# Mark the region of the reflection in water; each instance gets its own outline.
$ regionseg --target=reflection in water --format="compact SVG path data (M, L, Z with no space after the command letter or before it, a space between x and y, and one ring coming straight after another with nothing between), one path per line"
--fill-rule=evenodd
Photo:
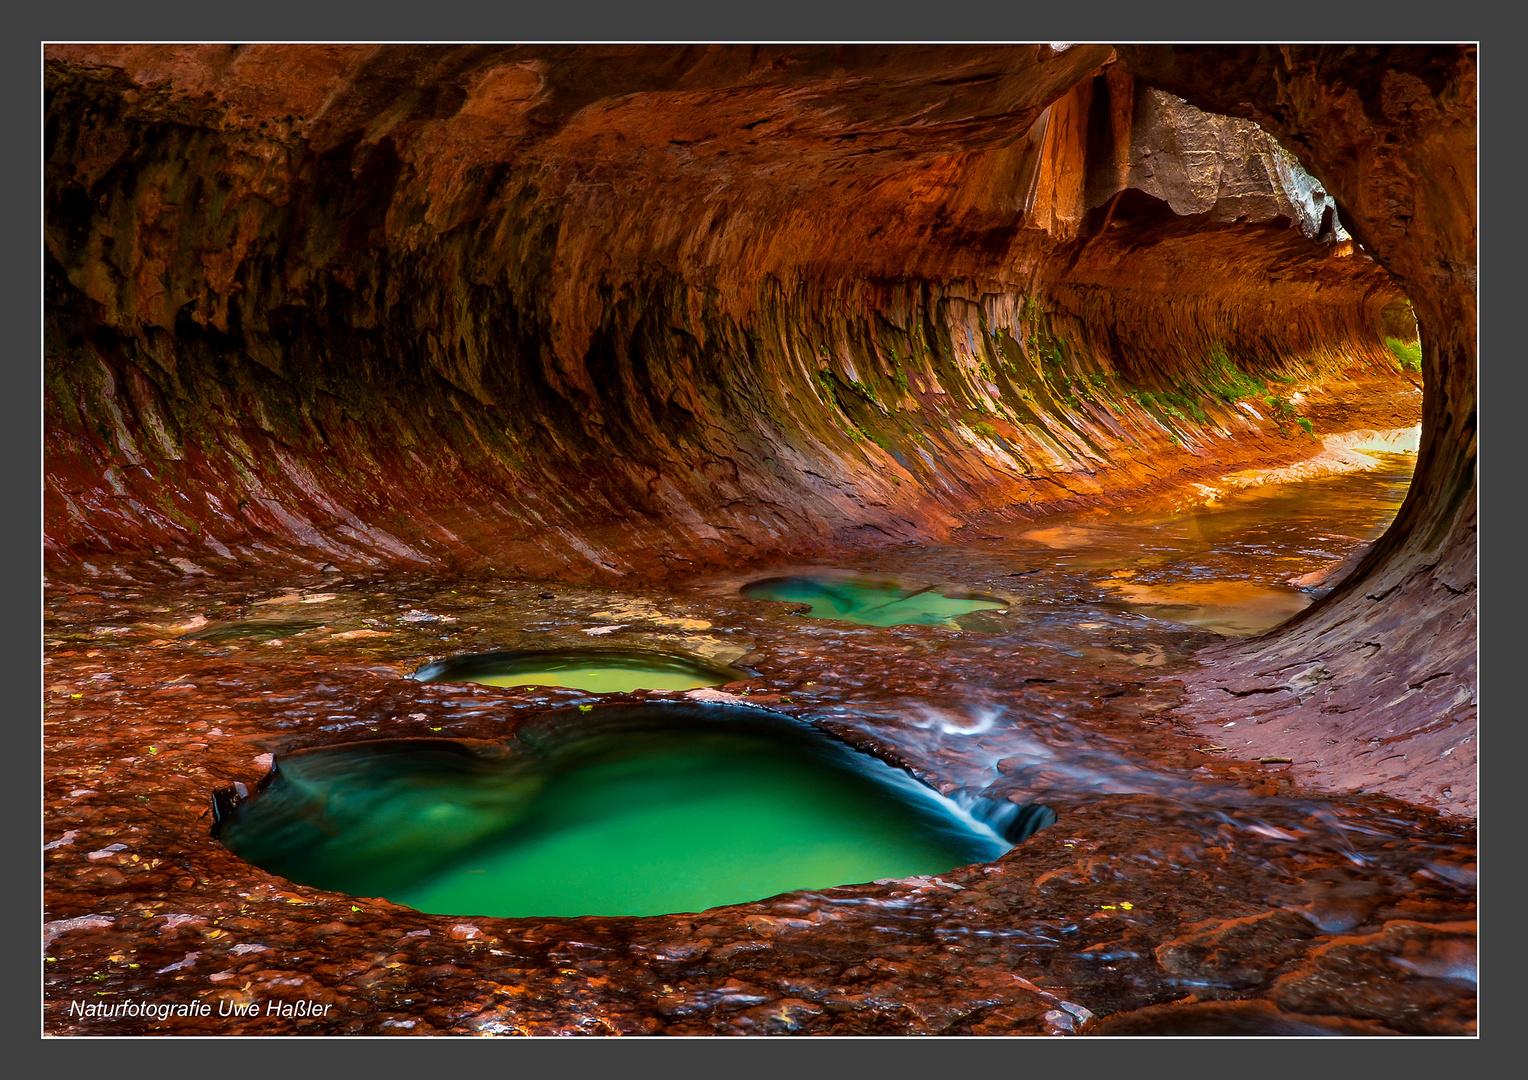
M434 913L491 916L640 915L701 910L790 891L940 872L994 858L1011 845L998 832L902 772L792 721L756 716L753 710L650 706L553 715L509 746L487 752L440 740L401 740L306 751L282 757L271 783L220 821L220 838L236 854L295 881L359 895L375 895ZM1055 819L1047 810L1000 808L1011 835L1025 835Z
M903 585L894 580L835 576L791 576L756 581L742 588L742 594L750 598L810 604L810 617L879 626L918 625L959 627L955 617L977 611L1006 608L1005 602L994 598L966 593L949 594L936 586L918 587Z
M262 641L283 638L321 627L322 623L315 620L290 620L259 619L215 624L185 635L188 640L200 640L212 642L224 642L244 639Z
M1263 632L1286 621L1311 603L1310 596L1293 588L1261 585L1252 582L1230 581L1190 582L1153 585L1130 581L1112 580L1102 583L1118 592L1123 600L1141 613L1165 620L1208 629L1227 636L1248 636Z
M719 686L749 674L741 670L712 667L686 657L647 651L625 652L613 649L503 652L458 657L426 666L414 676L424 682L472 682L499 687L534 686L574 688L594 693L625 693L640 689L663 690L683 690Z
M1234 637L1261 633L1284 622L1313 602L1309 593L1296 588L1316 572L1335 565L1357 545L1380 536L1404 501L1415 463L1415 454L1370 452L1381 468L1232 492L1204 504L1167 513L1109 516L1098 523L1060 525L1030 530L1021 538L1052 552L1067 552L1069 567L1109 573L1097 582L1140 613Z
M524 1016L562 1017L568 969L598 1008L625 1001L655 1010L650 959L681 939L697 961L664 969L696 1030L743 1030L725 987L747 984L773 1016L784 1000L865 1002L800 1020L802 1031L930 1031L922 1018L991 1017L992 972L1017 972L1098 1013L1157 1005L1174 1012L1137 1018L1118 1032L1367 1033L1366 1025L1418 1034L1458 1034L1473 1018L1474 829L1373 793L1293 797L1288 766L1245 759L1247 720L1189 739L1170 719L1179 694L1162 682L1212 639L1102 582L1136 586L1133 598L1209 604L1227 582L1274 590L1346 557L1381 530L1403 495L1410 458L1387 470L1232 496L1176 515L1094 511L1009 526L990 524L960 544L899 546L857 553L859 572L892 580L966 582L1014 605L981 635L795 617L738 597L735 578L691 595L682 614L721 627L757 670L752 697L801 713L855 745L877 746L949 793L955 818L981 837L959 807L1013 844L1027 829L1061 819L1002 860L952 873L942 868L985 856L963 850L937 861L834 870L832 876L742 881L755 864L786 865L768 846L871 817L851 841L889 830L885 851L914 834L887 813L841 809L811 781L760 777L707 739L655 740L626 758L563 746L552 729L523 728L502 755L458 741L361 746L280 756L278 777L246 804L219 807L223 840L292 878L454 913L504 911L481 897L494 874L548 877L542 865L604 865L597 885L637 884L607 912L689 909L796 887L935 872L963 887L921 883L802 893L697 920L617 919L580 924L578 939L602 943L579 958L545 952L568 928L522 924L454 981L433 965L455 948L436 936L411 938L443 951L387 962L406 994L429 979L431 1001L474 980L549 988L542 1002L515 1001ZM89 628L164 620L163 604L236 618L255 589L200 580L173 582L174 597L109 582L58 595L55 626L93 636L117 673L146 688L193 681L209 699L242 703L217 721L238 738L357 739L381 728L496 742L535 702L397 680L315 713L333 691L337 650L325 633L304 633L271 652L202 640L151 650ZM345 639L344 651L387 659L530 640L583 645L582 629L654 593L591 591L542 605L533 586L417 575L338 586L330 625L397 619L398 636ZM319 907L266 905L259 938L300 968L317 922L349 911L319 899ZM114 758L166 737L107 694L85 694ZM381 936L428 920L368 911L328 941L335 961L364 967ZM738 889L673 901L641 875L680 864L692 852ZM211 874L209 887L184 890L150 878L181 912L227 895ZM652 815L629 844L599 824L605 809ZM139 820L158 849L174 849L183 819ZM1278 1009L1226 1010L1209 997L1276 996ZM445 611L460 622L417 625L404 612ZM81 680L99 670L63 649L56 655ZM766 774L777 767L747 740L741 744ZM767 853L738 868L726 860L755 846ZM509 865L513 841L524 839L525 862ZM609 709L562 715L589 724ZM144 993L164 981L145 965ZM783 915L803 930L770 932Z

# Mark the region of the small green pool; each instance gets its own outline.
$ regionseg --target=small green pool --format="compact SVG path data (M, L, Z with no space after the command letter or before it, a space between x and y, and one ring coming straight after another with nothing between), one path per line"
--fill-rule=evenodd
M499 687L536 686L573 688L595 693L625 693L640 689L683 690L717 686L750 676L740 669L708 665L692 658L658 652L605 649L501 652L456 657L424 667L413 677L426 682L472 682Z
M438 914L494 916L656 915L756 900L783 892L945 872L960 865L991 860L1012 844L910 775L788 718L740 707L656 704L553 713L506 744L486 747L441 740L395 740L300 751L280 757L260 791L220 813L217 835L232 852L289 880L360 896L375 896Z
M925 625L959 628L956 617L973 612L1006 608L1006 602L990 596L933 586L922 587L905 585L894 579L844 577L823 575L778 577L752 582L741 589L743 595L751 598L809 604L811 617L880 626Z

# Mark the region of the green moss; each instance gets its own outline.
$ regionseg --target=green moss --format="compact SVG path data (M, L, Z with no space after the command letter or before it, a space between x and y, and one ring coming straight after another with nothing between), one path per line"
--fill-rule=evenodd
M1018 368L1016 353L1019 348L1016 341L1005 331L999 331L995 338L995 348L999 358L999 364L1005 369L1014 370Z
M1216 343L1208 353L1202 379L1202 383L1208 392L1228 404L1251 397L1261 397L1267 394L1267 385L1263 379L1243 372L1230 357L1222 343Z
M820 368L816 374L816 379L825 399L835 408L842 412L843 408L838 398L836 381L828 368Z
M1281 395L1268 395L1263 399L1270 408L1273 417L1281 422L1296 418L1296 411L1292 403L1286 398Z
M1421 370L1422 349L1419 341L1407 343L1395 338L1385 338L1385 344L1395 356L1404 370L1419 374Z
M989 439L995 439L997 436L997 430L990 422L982 421L972 425L972 430L982 437Z
M1313 424L1311 420L1303 416L1296 418L1296 421L1305 432L1314 439Z
M1190 418L1202 425L1208 422L1208 416L1201 404L1200 397L1187 387L1181 386L1175 390L1157 395L1165 408L1176 417L1186 420Z

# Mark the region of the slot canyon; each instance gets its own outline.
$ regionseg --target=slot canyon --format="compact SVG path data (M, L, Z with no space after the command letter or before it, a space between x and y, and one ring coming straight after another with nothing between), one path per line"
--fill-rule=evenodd
M1476 1031L1476 48L1468 45L66 45L44 47L43 1031L56 1035L1470 1035ZM485 902L513 837L527 838L516 908ZM719 875L690 901L666 899L688 857ZM791 862L813 846L845 850L837 870ZM582 894L531 893L572 864ZM655 872L640 901L609 887Z

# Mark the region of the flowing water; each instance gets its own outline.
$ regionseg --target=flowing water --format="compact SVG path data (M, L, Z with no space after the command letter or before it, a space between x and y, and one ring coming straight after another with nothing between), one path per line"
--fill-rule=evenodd
M1205 490L1176 508L1156 503L964 529L959 543L882 548L841 564L769 566L642 591L488 578L293 571L190 579L172 569L108 566L50 586L46 657L50 858L50 919L165 908L176 920L235 901L247 926L236 935L170 947L162 917L48 967L60 985L157 993L175 964L207 965L230 940L265 949L218 961L238 978L315 978L358 1016L418 1016L421 972L440 1025L463 1030L580 1030L568 1003L618 1030L1005 1033L1071 1022L1030 1016L1014 972L1101 1015L1160 1006L1118 1030L1458 1034L1474 1022L1474 828L1371 792L1325 797L1292 786L1288 766L1236 760L1235 727L1213 741L1176 724L1173 676L1207 645L1268 628L1314 600L1330 572L1381 533L1404 495L1414 457L1373 455L1377 468L1280 485ZM730 682L622 693L631 682L566 685L552 663L525 684L485 685L457 664L488 656L590 655L590 639L628 656L684 656ZM763 727L603 733L602 715L665 701L756 715ZM409 908L458 914L525 913L525 919L470 926L498 942L464 964L446 930ZM264 789L222 803L221 840L275 875L256 872L206 835L206 795L233 780L252 786L270 765ZM821 731L855 766L792 751L785 732ZM514 1003L503 1021L481 1019L486 980ZM537 920L549 911L600 913L574 922ZM974 604L901 617L919 602ZM107 961L138 955L136 974ZM378 893L406 907L367 906Z

